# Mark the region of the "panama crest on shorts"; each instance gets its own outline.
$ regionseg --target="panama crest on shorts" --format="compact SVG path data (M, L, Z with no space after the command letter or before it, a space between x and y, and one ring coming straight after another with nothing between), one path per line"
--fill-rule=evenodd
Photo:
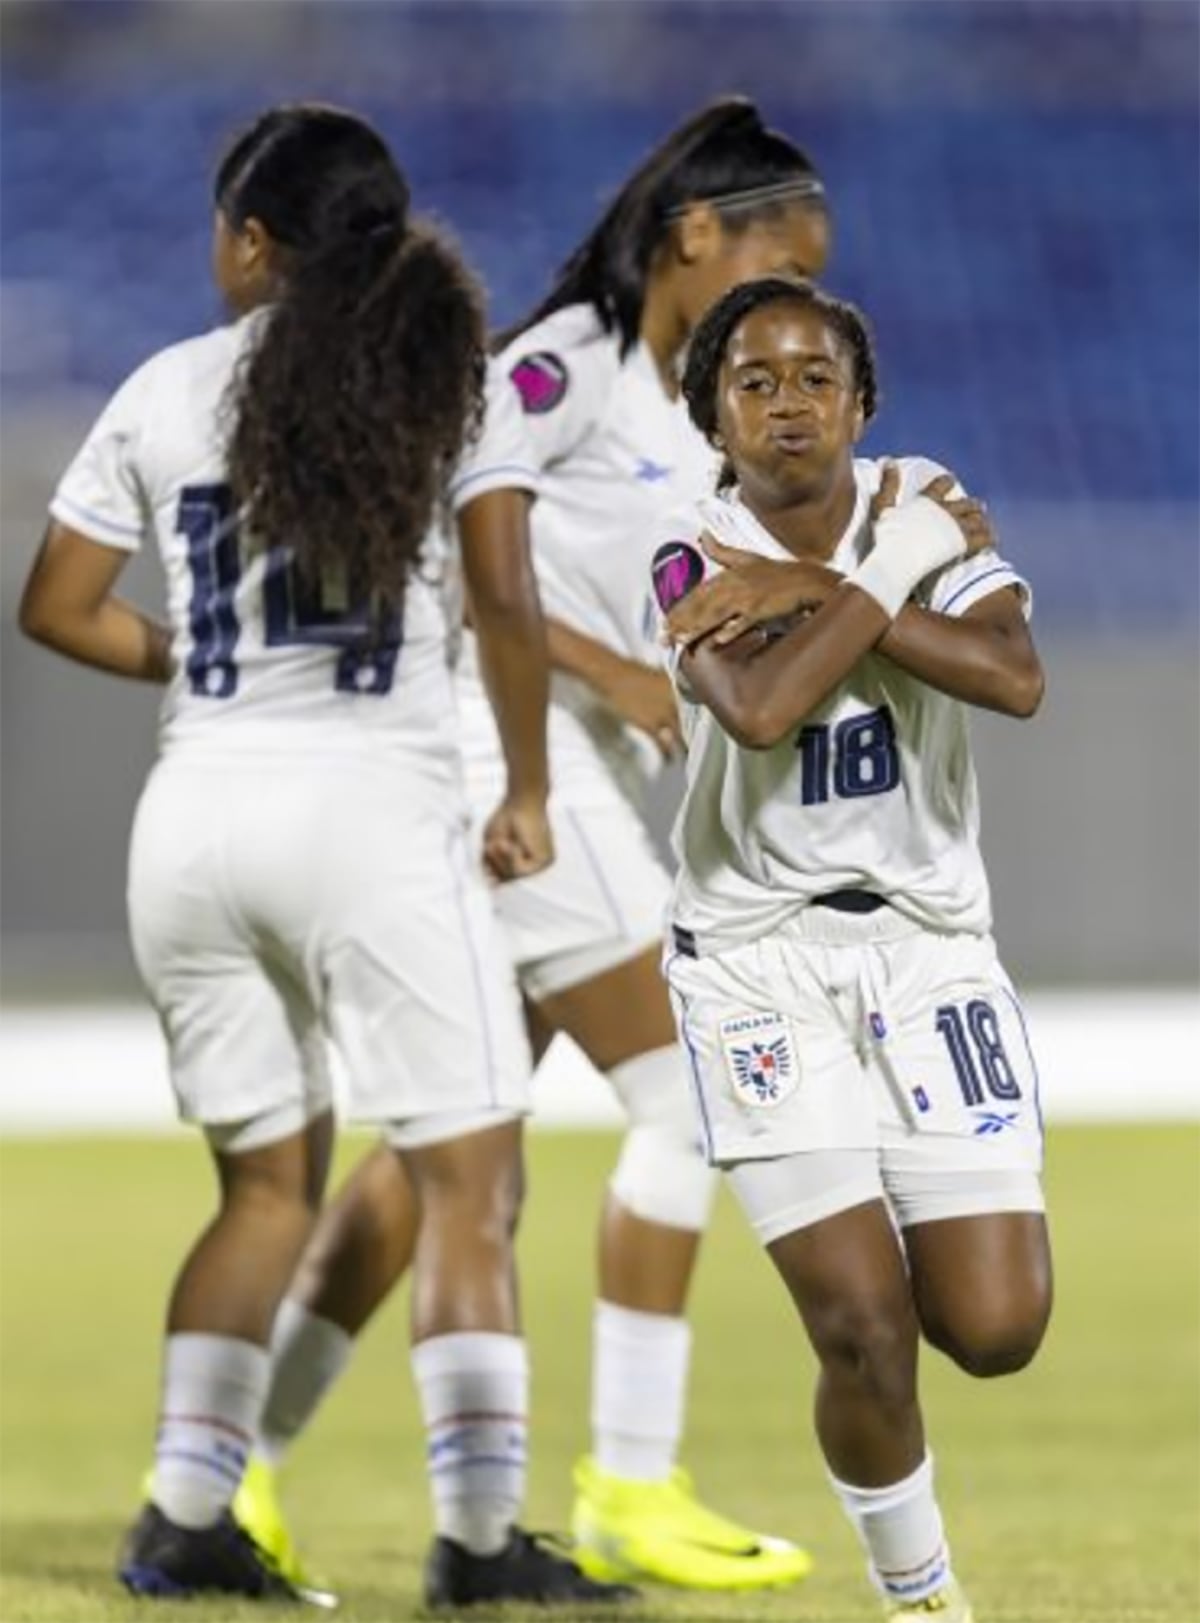
M790 1031L785 1018L777 1013L748 1013L723 1020L718 1028L727 1071L735 1096L741 1104L757 1110L768 1110L780 1104L794 1092L799 1082L799 1069Z

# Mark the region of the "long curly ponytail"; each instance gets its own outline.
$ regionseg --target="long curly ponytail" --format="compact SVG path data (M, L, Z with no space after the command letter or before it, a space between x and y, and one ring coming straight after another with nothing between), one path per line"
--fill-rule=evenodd
M297 574L314 585L337 579L352 596L369 601L379 622L400 605L409 571L443 497L449 472L481 419L486 359L482 293L454 247L428 226L410 222L408 186L381 137L362 120L334 108L307 104L272 109L236 140L217 171L216 203L234 230L257 218L278 250L279 293L230 393L229 476L256 545L289 549Z

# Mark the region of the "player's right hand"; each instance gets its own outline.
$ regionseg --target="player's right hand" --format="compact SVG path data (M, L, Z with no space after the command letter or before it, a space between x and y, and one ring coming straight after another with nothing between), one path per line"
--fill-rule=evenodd
M554 860L554 846L544 797L512 797L504 800L488 819L483 831L483 860L486 871L494 881L503 882L531 876L548 867Z
M614 661L606 674L602 695L607 706L627 724L649 735L665 759L672 760L682 752L681 722L672 683L664 671L634 660L619 658Z

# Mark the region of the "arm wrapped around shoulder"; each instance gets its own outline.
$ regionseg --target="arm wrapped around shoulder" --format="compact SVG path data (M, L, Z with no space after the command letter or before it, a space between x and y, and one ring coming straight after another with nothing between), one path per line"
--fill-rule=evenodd
M930 498L919 495L902 505L886 509L874 523L874 544L870 553L846 579L874 598L890 617L894 618L924 577L967 554L967 539L954 517Z

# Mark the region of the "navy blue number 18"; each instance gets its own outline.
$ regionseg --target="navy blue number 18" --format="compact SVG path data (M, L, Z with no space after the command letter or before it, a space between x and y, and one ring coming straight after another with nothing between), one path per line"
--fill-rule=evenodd
M962 1011L954 1005L944 1005L936 1010L935 1024L947 1047L965 1104L970 1107L983 1105L985 1088L998 1101L1015 1101L1021 1098L1020 1086L1003 1045L996 1014L992 1005L984 999L972 999L965 1005L965 1022ZM973 1045L978 1061L972 1054Z
M886 706L844 719L832 728L823 723L803 727L795 743L800 755L802 805L828 803L831 789L837 799L851 799L888 793L900 782L900 764L894 721Z

